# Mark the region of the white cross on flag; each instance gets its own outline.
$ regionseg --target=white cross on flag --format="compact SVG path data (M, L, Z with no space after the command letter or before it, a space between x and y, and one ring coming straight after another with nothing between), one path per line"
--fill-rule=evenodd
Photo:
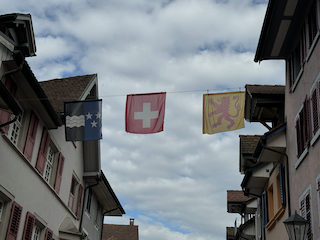
M126 131L130 133L144 134L155 133L163 131L164 120L165 112L165 107L166 93L152 93L150 94L143 94L127 95L126 110Z

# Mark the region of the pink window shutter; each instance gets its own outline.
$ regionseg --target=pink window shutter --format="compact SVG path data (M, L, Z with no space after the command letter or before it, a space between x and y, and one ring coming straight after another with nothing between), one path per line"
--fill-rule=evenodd
M49 147L50 139L50 135L47 129L45 128L44 128L40 145L37 161L36 166L36 168L40 173L42 176L44 172L45 163L46 163L47 152Z
M77 219L80 219L81 206L82 202L82 196L83 188L81 184L79 185L78 198L77 205L77 209L76 213Z
M56 179L54 187L55 185L55 190L58 194L59 192L62 178L64 163L65 159L63 155L62 156L62 152L61 154L60 152L59 159L57 172Z
M15 202L14 201L11 211L11 213L8 228L6 238L6 240L16 240L17 238L18 231L21 217L22 209L22 207L18 204Z
M35 223L35 217L36 216L32 215L29 211L26 216L26 219L24 229L23 235L22 239L25 240L31 240L33 232L33 230Z
M53 231L51 229L47 228L46 231L45 236L45 240L52 240L53 235Z
M31 162L33 150L38 126L39 120L35 113L33 112L32 111L31 116L28 131L25 145L24 150L24 154L27 159Z

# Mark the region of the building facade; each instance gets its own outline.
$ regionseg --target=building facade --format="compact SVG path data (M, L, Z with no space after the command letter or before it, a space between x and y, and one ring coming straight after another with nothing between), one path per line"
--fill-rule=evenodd
M36 49L31 18L30 14L8 14L0 16L0 72L1 76L0 85L0 127L1 131L0 144L0 239L10 240L19 239L45 240L58 239L101 239L102 233L103 218L104 214L120 216L125 213L112 189L101 170L100 141L78 142L66 142L63 109L63 102L72 101L79 101L98 98L98 87L96 74L63 79L57 79L40 83L36 79L25 58L35 56ZM90 214L86 213L87 208L93 209ZM60 90L64 86L64 91Z
M320 165L318 160L320 152L320 147L318 139L320 134L319 125L319 85L320 67L318 63L320 56L319 32L320 20L320 5L318 0L276 1L271 0L269 2L255 58L256 62L267 60L283 60L286 62L285 97L285 115L287 127L286 132L286 140L288 163L288 175L290 191L289 198L290 202L289 207L289 215L292 215L295 211L308 221L310 225L307 238L308 240L320 238L320 202L319 193Z

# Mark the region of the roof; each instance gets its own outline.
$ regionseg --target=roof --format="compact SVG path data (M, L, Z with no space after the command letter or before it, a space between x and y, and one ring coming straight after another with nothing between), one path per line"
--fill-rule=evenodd
M251 198L247 196L245 196L242 190L227 190L227 201L230 202L246 202L250 200L251 200Z
M114 239L119 240L137 240L139 239L138 232L138 226L134 225L120 225L108 224L104 224L103 229L102 240Z
M243 154L253 154L261 137L261 135L239 135L240 141L240 153Z
M284 122L284 110L285 90L285 86L281 85L246 85L245 108L245 117L246 121L251 122L258 122L262 123L269 128L266 122L271 122L273 127L278 124Z
M269 0L267 9L259 40L254 61L257 62L268 59L286 59L288 56L296 39L297 35L302 25L303 21L302 21L307 11L309 10L313 0L298 0L294 1L288 0Z
M89 75L77 76L71 77L58 79L54 79L40 82L40 85L44 91L56 112L64 112L64 102L78 101L87 88L90 82L97 77L97 74L93 74Z
M285 86L283 85L254 85L246 84L246 90L251 94L285 94Z
M247 168L253 167L251 166L256 163L256 159L253 156L253 154L261 137L260 135L239 135L240 140L240 144L239 151L240 151L239 156L239 169L240 173L244 174Z
M2 38L5 42L3 42L11 51L15 50L19 50L26 57L35 56L36 48L34 35L32 21L30 14L14 13L10 14L0 15L0 34Z

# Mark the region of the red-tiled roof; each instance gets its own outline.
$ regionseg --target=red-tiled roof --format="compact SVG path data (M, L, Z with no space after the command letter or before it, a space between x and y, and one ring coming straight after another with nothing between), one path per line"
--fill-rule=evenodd
M97 76L96 74L91 74L93 75L88 75L71 77L58 79L54 79L46 81L39 82L40 86L44 91L50 102L56 112L64 112L64 102L75 101L79 100L80 96L85 90L91 80Z
M102 240L108 240L109 238L119 240L137 240L139 239L138 234L138 226L134 225L120 225L108 224L104 224L103 229L103 231Z

